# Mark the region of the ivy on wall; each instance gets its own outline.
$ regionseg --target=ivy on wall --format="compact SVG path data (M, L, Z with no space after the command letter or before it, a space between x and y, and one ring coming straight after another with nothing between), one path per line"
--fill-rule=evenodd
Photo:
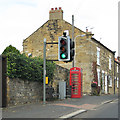
M93 81L98 82L97 69L97 63L95 62L92 63L92 66L93 78L94 76Z
M91 82L96 82L98 83L98 79L97 72L97 62L95 62L97 61L93 62L92 66L93 80L93 81ZM97 86L95 87L93 87L92 88L92 95L99 95L100 93L100 89L101 91L100 85L99 87L97 83ZM93 83L92 83L92 87L93 86Z
M10 45L10 46L7 47L2 54L6 55L7 57L7 76L11 78L19 78L25 80L34 81L38 81L42 82L43 80L43 59L36 57L34 58L28 57L24 54L20 54L19 50L18 50L14 47ZM47 75L45 76L48 76L51 81L53 77L53 73L55 68L55 64L48 61L46 63L46 68L47 72L46 70Z

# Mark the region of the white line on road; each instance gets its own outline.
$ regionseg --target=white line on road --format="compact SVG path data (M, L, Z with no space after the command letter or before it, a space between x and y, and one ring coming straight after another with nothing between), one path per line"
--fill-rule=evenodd
M64 115L58 118L70 118L74 116L87 111L88 110L78 110L76 111L66 115Z
M115 101L119 100L117 99L113 100L109 100L101 103L101 104L105 104L110 103L114 101Z
M106 104L112 102L114 100L110 100L106 101L101 103L102 104Z

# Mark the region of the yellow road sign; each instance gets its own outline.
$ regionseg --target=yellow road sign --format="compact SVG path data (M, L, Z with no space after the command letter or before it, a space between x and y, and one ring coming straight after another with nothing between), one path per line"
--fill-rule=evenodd
M48 84L48 77L46 77L46 84Z

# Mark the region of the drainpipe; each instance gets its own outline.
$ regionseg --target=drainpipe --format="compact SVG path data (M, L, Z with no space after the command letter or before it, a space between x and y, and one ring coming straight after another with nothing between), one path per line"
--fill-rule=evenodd
M115 93L115 74L116 76L115 69L115 55L116 51L114 51L114 95Z

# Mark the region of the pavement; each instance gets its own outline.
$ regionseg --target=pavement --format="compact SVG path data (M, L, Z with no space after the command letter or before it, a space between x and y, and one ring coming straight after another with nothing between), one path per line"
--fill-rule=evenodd
M7 107L2 109L2 118L56 118L63 118L61 119L71 118L76 115L80 114L89 110L95 109L100 106L106 104L115 100L118 99L118 95L116 94L114 95L110 95L92 96L86 95L81 98L69 98L61 100L51 101L47 101L45 105L44 106L43 102L27 104L23 105Z

